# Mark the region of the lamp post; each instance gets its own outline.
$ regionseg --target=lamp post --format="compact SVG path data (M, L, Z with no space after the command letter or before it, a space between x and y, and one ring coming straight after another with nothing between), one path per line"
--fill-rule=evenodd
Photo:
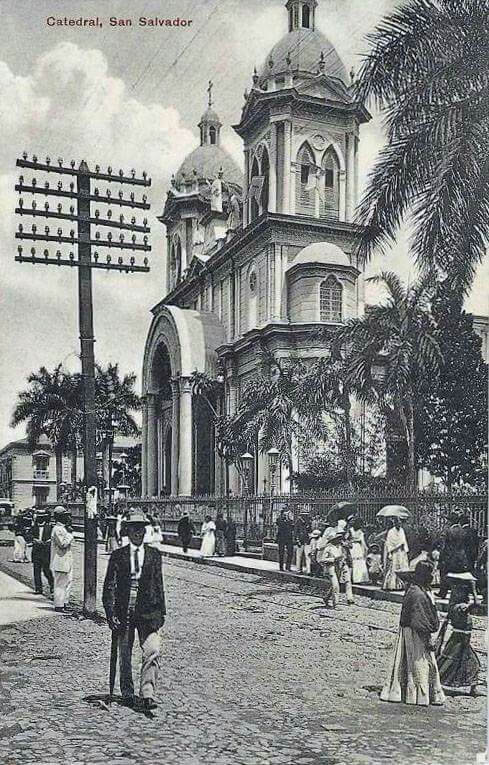
M246 452L239 457L243 466L244 481L243 482L243 494L245 495L244 506L243 542L244 549L247 550L248 536L248 496L250 492L250 487L249 483L251 470L251 465L254 459L253 454Z
M271 533L273 522L273 496L275 492L276 484L275 484L278 465L279 450L273 447L267 451L267 452L269 466L270 488L269 519L268 517L267 530Z

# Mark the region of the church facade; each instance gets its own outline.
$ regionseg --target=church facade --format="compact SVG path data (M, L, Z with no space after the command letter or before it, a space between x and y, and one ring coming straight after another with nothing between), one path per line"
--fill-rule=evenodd
M360 126L371 117L362 105L353 100L351 79L332 45L316 27L317 0L288 0L285 7L289 31L272 49L260 71L254 71L239 123L233 126L243 143L244 174L221 146L221 123L209 93L209 105L199 122L200 144L184 161L173 178L160 221L167 228L167 294L153 309L143 362L143 450L142 483L144 496L212 494L238 490L237 475L224 476L224 468L214 451L211 411L192 392L191 376L197 371L222 380L225 411L231 415L237 410L241 391L249 384L257 370L266 371L270 354L279 358L315 358L328 352L317 340L318 327L334 327L364 311L364 281L361 264L356 261L355 242L359 230L353 219L356 204ZM262 491L266 470L264 456L256 455L252 489ZM279 476L278 490L286 488L287 476Z

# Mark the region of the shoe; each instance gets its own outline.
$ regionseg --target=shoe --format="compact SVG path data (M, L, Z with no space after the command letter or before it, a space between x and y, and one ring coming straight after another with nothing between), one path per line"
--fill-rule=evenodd
M156 709L158 705L157 704L153 698L144 698L143 700L145 711L150 711Z

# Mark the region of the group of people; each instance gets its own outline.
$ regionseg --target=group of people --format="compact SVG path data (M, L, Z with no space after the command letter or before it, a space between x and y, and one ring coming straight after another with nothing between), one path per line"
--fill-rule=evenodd
M110 555L115 549L128 544L129 540L127 532L127 521L130 515L130 511L116 508L114 512L103 514L99 520L99 527L103 538L105 542L105 550ZM146 521L144 543L147 544L159 544L163 542L163 533L158 519L149 514L145 514Z
M237 550L236 535L236 525L231 516L226 520L221 512L218 512L214 521L210 515L206 515L200 531L201 544L200 545L200 556L204 558L216 556L234 556ZM184 511L178 523L177 532L182 545L183 553L187 552L193 538L197 533L188 511Z
M39 512L29 510L17 516L14 521L14 547L13 562L28 562L27 550L28 546L32 546L31 558L33 569L34 590L36 594L43 595L43 576L46 580L51 594L54 600L54 607L56 611L64 611L68 608L68 604L71 587L73 563L72 550L73 534L71 524L71 515L63 506L57 506L53 512L53 523L49 511L43 510Z

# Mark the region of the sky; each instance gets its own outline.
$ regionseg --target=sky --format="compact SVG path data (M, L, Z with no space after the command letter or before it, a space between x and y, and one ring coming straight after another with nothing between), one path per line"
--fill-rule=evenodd
M0 377L0 447L23 434L23 428L10 429L9 422L18 391L25 387L27 374L43 365L52 368L60 362L71 371L79 370L77 275L74 269L15 263L17 243L14 236L19 221L14 212L17 196L13 189L19 174L14 161L22 152L89 163L148 172L154 182L149 193L151 236L150 273L126 275L101 271L93 272L95 352L98 363L119 362L122 372L135 371L140 377L144 344L151 318L150 310L164 295L165 238L163 225L155 218L161 214L170 177L198 141L197 123L206 105L208 79L213 79L215 107L223 123L223 145L242 166L241 141L231 128L239 119L245 89L250 87L253 67L261 65L273 45L288 31L284 0L52 0L0 0L0 252L2 260L2 291L0 305L1 370ZM400 0L319 0L316 24L335 46L348 69L359 68L367 46L365 36ZM360 190L383 142L382 122L377 114L362 130L360 141ZM410 280L415 274L408 252L408 236L402 230L392 251L371 261L369 273L389 268ZM108 25L109 18L163 17L193 19L188 27L147 28ZM480 315L488 312L484 286L489 273L487 262L481 268L467 307ZM46 18L82 17L100 17L102 28L47 26Z

